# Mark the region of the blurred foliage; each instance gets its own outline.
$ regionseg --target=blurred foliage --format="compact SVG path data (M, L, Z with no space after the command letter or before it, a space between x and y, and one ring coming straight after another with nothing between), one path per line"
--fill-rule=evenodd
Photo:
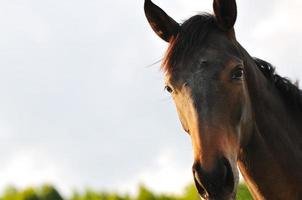
M23 190L19 191L14 187L10 186L5 189L3 194L1 198L0 196L0 200L63 200L63 199L56 189L53 187L49 185L45 185L40 188L32 188L30 187Z
M235 199L240 200L253 200L253 199L249 191L245 185L244 184L240 184L238 187L237 198Z
M17 188L10 186L5 189L0 197L0 200L201 200L193 184L191 184L184 189L183 195L163 194L157 194L152 191L145 186L141 184L138 189L137 195L131 196L127 194L123 194L103 192L99 191L87 190L83 193L73 192L70 198L63 198L57 190L53 186L49 185L44 185L41 187L34 188L30 187L22 190L18 190ZM244 184L240 184L238 188L237 200L253 200L247 188Z

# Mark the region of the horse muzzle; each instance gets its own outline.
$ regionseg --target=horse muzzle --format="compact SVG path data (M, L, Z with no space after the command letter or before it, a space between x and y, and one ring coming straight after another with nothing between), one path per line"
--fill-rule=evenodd
M228 159L224 158L217 160L215 167L209 172L204 170L199 162L195 162L192 168L193 172L194 181L199 194L203 199L208 200L231 200L235 199L236 194L236 190L235 185L237 185L236 175L237 171L235 173L234 171Z

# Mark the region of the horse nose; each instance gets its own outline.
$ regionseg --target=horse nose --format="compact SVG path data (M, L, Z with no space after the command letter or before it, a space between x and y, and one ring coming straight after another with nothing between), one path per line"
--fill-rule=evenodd
M225 158L222 158L216 162L216 164L213 169L209 171L205 171L200 163L201 162L195 162L192 168L194 180L197 189L200 196L206 199L210 197L216 199L221 199L225 196L227 196L233 193L234 191L235 183L233 171L229 161Z

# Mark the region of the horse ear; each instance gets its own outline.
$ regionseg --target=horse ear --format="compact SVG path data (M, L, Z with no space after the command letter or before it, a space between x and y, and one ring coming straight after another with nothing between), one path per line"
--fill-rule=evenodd
M145 14L149 23L156 34L161 38L167 42L169 42L172 37L177 35L178 31L179 31L180 25L169 16L160 8L156 5L150 0L145 0L144 8L145 12Z
M214 0L213 6L216 19L219 25L222 29L227 31L228 30L232 29L236 21L237 15L237 8L236 1L234 0Z

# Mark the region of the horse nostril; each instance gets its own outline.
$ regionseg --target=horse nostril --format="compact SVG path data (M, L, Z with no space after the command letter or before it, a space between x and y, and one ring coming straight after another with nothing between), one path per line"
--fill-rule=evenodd
M193 172L193 176L196 188L200 196L205 199L208 199L209 195L209 194L207 190L206 185L203 185L208 182L207 179L206 174L204 173L202 168L200 164L198 163L194 163L192 170Z
M230 193L233 192L235 185L235 180L232 168L229 162L226 158L223 158L224 172L224 189L225 191Z
M199 176L197 172L198 171L193 170L193 176L196 188L199 194L202 198L206 199L210 196L209 195L201 181Z

